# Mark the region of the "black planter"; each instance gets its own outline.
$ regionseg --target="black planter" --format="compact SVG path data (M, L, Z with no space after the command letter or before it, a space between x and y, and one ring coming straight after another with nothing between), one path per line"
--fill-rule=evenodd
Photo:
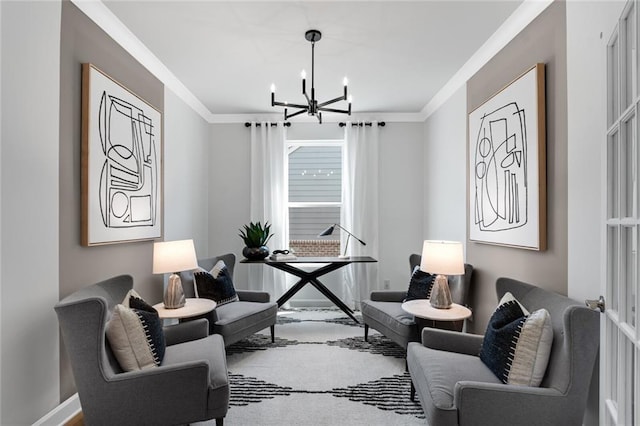
M267 246L262 246L260 247L245 247L242 252L243 256L249 260L262 260L269 256L269 250Z

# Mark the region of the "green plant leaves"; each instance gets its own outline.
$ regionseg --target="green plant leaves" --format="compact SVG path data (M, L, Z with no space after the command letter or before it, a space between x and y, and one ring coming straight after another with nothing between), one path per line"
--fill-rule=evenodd
M239 229L240 232L239 235L242 239L247 247L260 247L265 245L270 239L273 235L270 232L271 225L266 221L263 227L260 221L255 223L251 222L247 225L248 224L243 225L243 228Z

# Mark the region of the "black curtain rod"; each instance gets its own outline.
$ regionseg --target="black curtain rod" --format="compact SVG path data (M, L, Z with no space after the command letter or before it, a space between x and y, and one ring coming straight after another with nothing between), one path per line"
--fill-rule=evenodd
M372 126L372 123L370 122L360 122L358 123L351 123L352 126L356 126L360 127L365 126ZM382 122L378 122L377 125L380 127L384 127L386 124L383 120ZM344 122L338 122L339 126L342 127L346 126L346 123Z
M283 125L285 127L290 127L292 123L288 122L284 122ZM244 123L245 127L251 127L252 123L250 122L246 122ZM268 123L268 124L273 127L277 126L278 123L274 122ZM256 127L259 127L263 124L259 122L257 122L256 124L255 122Z

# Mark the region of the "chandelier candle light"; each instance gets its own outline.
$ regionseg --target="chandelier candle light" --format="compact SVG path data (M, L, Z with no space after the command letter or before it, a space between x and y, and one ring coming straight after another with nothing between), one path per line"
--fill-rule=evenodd
M183 240L163 242L155 242L153 249L153 273L158 274L171 273L167 286L164 293L164 305L166 309L176 309L185 306L185 298L183 288L178 273L184 271L195 269L198 267L196 255L193 240L188 240Z
M280 102L275 100L275 84L271 84L271 106L284 106L284 119L286 120L306 112L310 116L316 116L320 124L322 123L322 112L331 112L351 115L351 109L352 97L348 95L348 81L346 76L343 81L343 95L327 101L320 103L316 100L315 93L314 69L315 63L314 53L315 43L321 39L321 32L317 30L308 30L305 34L305 39L312 43L311 88L311 96L307 95L306 84L306 71L301 71L302 87L302 92L306 99L307 105L299 104L294 104L286 102ZM329 108L327 106L340 101L348 101L348 109L343 109ZM297 109L298 110L290 114L288 112L288 107Z
M452 303L452 299L447 279L447 275L464 275L464 266L462 242L447 241L425 240L423 244L422 258L420 269L425 272L437 274L430 295L430 303L434 308L443 309L447 309L451 307Z

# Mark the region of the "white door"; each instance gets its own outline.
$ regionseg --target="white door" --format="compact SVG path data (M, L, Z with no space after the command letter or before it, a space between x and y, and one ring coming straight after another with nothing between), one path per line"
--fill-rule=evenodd
M626 5L607 47L607 120L608 132L602 155L606 160L605 175L605 223L603 227L605 247L605 275L603 292L606 302L606 309L601 321L600 384L600 425L640 425L640 414L638 409L640 402L640 333L637 322L638 292L638 232L640 226L638 176L639 154L638 144L640 104L637 45L638 41L639 0L629 0Z

